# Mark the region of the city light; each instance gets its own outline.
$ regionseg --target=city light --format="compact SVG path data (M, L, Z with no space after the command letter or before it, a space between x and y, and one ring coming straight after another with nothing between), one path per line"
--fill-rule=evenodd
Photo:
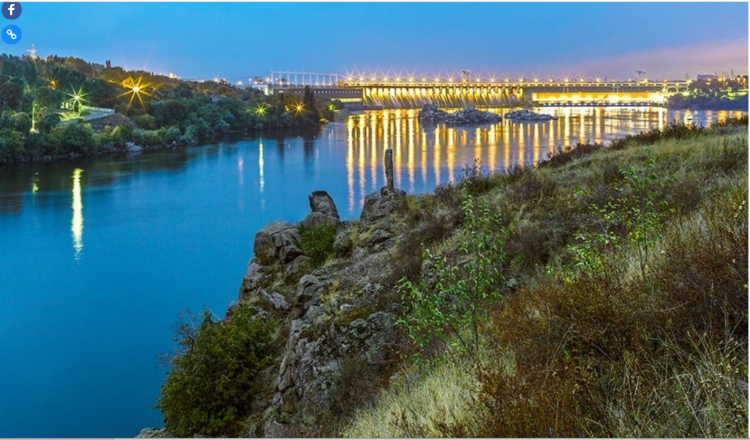
M71 88L71 93L67 93L70 98L68 101L68 104L74 111L77 106L80 113L80 107L85 104L85 99L86 93L84 93L81 86L77 91Z
M258 105L254 111L256 115L261 116L259 117L264 117L266 113L267 109L267 104L263 103L262 103Z
M295 105L294 109L297 115L301 114L304 110L304 105L301 103L299 103Z
M131 77L126 78L128 79L123 80L122 85L127 90L119 96L125 96L130 95L128 106L130 106L135 98L137 98L143 108L144 105L143 100L143 96L151 96L147 91L147 89L150 84L146 84L142 82L142 77L139 77L137 81Z

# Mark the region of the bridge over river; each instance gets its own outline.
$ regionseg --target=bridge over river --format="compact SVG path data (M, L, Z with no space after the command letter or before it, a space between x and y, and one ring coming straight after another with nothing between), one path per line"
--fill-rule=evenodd
M569 105L615 106L624 105L660 105L668 96L688 90L689 81L629 81L607 82L592 80L550 82L535 81L531 82L516 81L498 82L418 82L414 81L392 82L341 81L338 86L347 89L361 89L363 102L367 106L380 106L384 108L421 108L424 104L433 103L440 107L453 108L474 105L478 107L495 107L506 106L520 100L529 101L538 106Z
M310 86L315 95L330 99L340 99L349 108L415 109L429 103L444 108L457 108L472 105L479 107L503 107L526 100L537 106L635 106L661 105L670 95L688 91L690 80L670 80L656 81L644 79L621 81L610 81L598 79L558 80L503 80L472 78L468 75L455 81L453 77L433 79L408 77L409 78L344 77L334 74L328 74L327 81L321 82L316 74L302 74L302 83L294 71L287 77L282 77L281 83L274 81L274 75L270 76L271 82L266 89L268 93L287 93L302 95L305 86Z

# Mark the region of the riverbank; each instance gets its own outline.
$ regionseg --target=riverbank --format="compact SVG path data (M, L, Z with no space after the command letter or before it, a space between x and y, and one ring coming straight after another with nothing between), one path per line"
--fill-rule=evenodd
M333 200L320 193L310 194L310 214L299 224L275 222L255 235L254 252L237 301L220 322L208 316L182 328L183 355L176 359L160 400L167 428L175 435L412 437L417 436L655 436L677 431L689 436L746 436L747 392L747 290L747 120L705 128L678 126L618 140L609 148L589 144L556 153L539 168L515 168L504 174L485 175L479 167L465 169L461 183L440 187L432 194L411 197L389 186L367 197L359 220L341 222ZM704 378L727 381L720 398L713 399ZM688 379L689 399L676 392L677 380ZM237 351L227 341L241 341ZM646 417L638 409L654 408Z
M17 167L36 164L76 160L89 158L135 154L151 151L174 150L199 145L209 145L224 142L236 142L244 138L262 135L273 137L295 136L312 137L326 124L318 123L317 124L303 125L286 128L254 129L248 128L248 130L228 132L206 139L202 142L194 141L187 142L180 140L174 140L170 143L156 143L153 137L148 136L156 131L144 132L136 138L143 143L137 143L133 141L111 142L84 152L69 152L60 154L44 155L25 155L18 157L12 162L0 163L0 168ZM105 129L96 134L105 133L111 135L112 129Z

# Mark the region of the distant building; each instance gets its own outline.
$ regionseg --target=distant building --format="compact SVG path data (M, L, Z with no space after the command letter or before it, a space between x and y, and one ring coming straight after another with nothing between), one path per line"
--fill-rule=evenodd
M271 93L271 89L269 84L257 84L256 83L248 85L248 87L253 89L262 91L265 95L270 95Z
M697 76L697 80L700 81L710 81L716 79L716 76L712 74L698 74Z

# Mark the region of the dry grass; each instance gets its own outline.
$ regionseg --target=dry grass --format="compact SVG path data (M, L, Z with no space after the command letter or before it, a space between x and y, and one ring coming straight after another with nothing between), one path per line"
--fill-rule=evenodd
M353 421L341 434L342 437L359 438L444 437L451 436L447 427L454 425L474 426L474 416L471 412L478 388L478 384L469 364L456 361L447 361L429 370L414 368L401 374L406 376L382 395L375 404L358 412ZM466 432L467 436L473 436L474 432Z
M748 224L747 203L747 127L724 126L714 130L689 132L680 129L648 146L657 156L658 200L667 203L659 239L644 276L636 261L636 251L626 248L608 256L605 272L563 282L555 274L570 262L565 250L576 234L595 230L597 226L581 202L571 195L575 187L589 190L592 204L606 201L622 178L618 170L629 165L642 168L647 152L637 138L608 151L594 146L586 152L559 154L557 162L536 170L517 170L507 175L488 178L489 185L482 185L482 197L494 204L513 232L505 249L512 259L508 275L522 279L525 285L503 301L483 334L493 351L479 364L447 360L410 386L390 387L373 406L360 412L343 434L355 437L408 437L469 436L512 437L589 436L643 436L747 437L748 385L747 310ZM441 188L435 197L445 209L461 205L454 188ZM458 232L432 248L449 255L457 244ZM512 364L507 363L507 353L514 353ZM548 264L550 273L539 269Z

